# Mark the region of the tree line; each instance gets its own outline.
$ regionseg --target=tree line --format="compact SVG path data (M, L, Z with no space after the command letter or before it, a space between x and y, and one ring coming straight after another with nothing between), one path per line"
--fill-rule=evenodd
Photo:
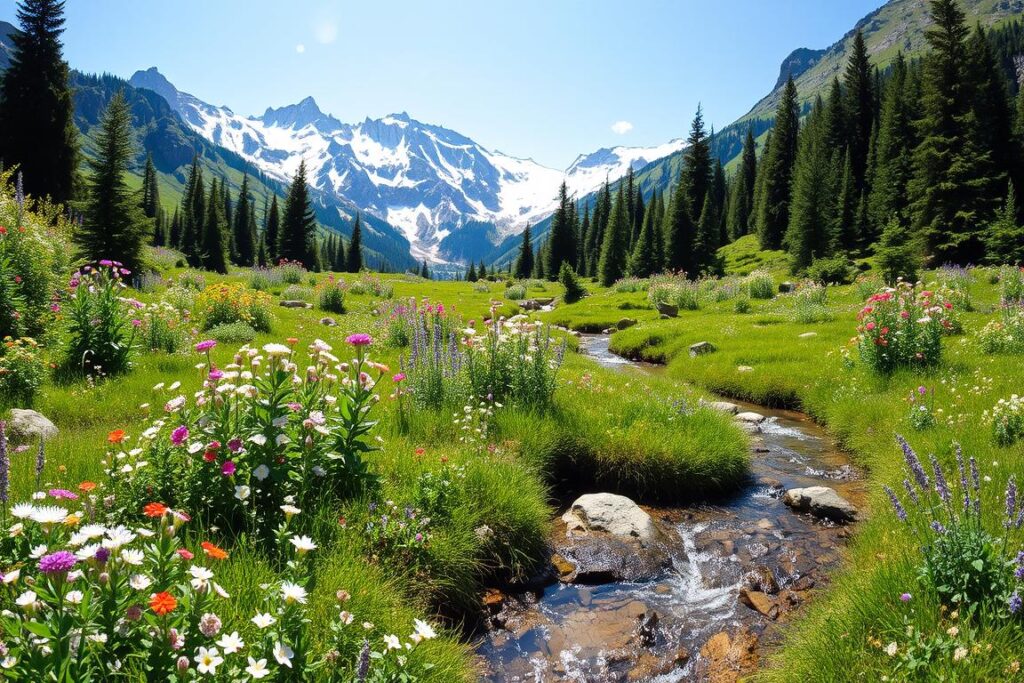
M211 178L207 186L197 154L193 159L182 200L170 218L161 204L159 178L150 153L146 158L140 191L131 190L127 180L135 161L135 143L131 112L122 92L118 92L107 105L96 136L96 155L87 162L87 174L80 173L81 155L69 81L70 70L62 55L61 36L64 30L64 2L53 0L23 0L17 9L20 31L12 36L11 63L0 82L0 159L5 167L17 165L28 193L80 211L81 219L73 237L82 259L116 258L135 271L144 266L145 244L181 249L190 266L225 273L231 263L241 266L268 265L283 259L298 261L310 269L357 272L364 268L360 217L357 213L347 246L337 232L320 237L302 161L279 210L277 194L263 200L263 223L258 225L256 205L246 174L234 198L227 178Z

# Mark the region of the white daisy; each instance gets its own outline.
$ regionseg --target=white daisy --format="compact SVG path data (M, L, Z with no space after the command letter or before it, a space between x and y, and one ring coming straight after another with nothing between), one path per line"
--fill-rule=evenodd
M301 604L305 604L307 600L307 592L303 587L289 581L284 581L281 587L281 594L285 602L297 602Z
M129 580L129 585L134 589L140 591L146 590L150 586L152 582L150 578L143 574L133 574Z
M255 468L252 473L253 477L260 481L264 481L269 475L269 469L266 464L262 464Z
M267 660L265 659L256 660L252 657L248 657L248 665L245 670L253 679L260 679L266 677L271 672L266 668Z
M226 655L231 655L241 650L244 646L244 642L236 631L229 634L225 634L217 641L217 645L221 647Z
M257 613L251 620L256 626L262 629L266 628L277 622L276 619L268 613Z
M303 554L317 548L317 546L309 536L298 536L290 539L290 541L296 549L298 553Z
M274 647L273 653L276 660L280 665L292 668L291 660L294 655L293 649L281 642L277 642Z
M197 665L197 670L202 674L206 674L215 675L217 666L221 664L224 660L219 655L217 648L206 648L201 646L198 650L199 654L195 658Z
M133 566L141 566L144 560L144 554L141 550L133 549L125 549L121 551L120 557L124 563Z

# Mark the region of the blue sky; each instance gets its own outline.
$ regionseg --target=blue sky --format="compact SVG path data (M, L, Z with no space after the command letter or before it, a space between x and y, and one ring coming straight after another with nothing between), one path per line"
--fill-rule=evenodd
M403 110L423 121L455 129L487 147L559 168L567 167L579 153L616 145L653 145L684 135L698 102L703 104L707 121L721 127L745 113L775 82L781 60L796 47L826 47L883 0L616 0L439 0L345 1L289 0L68 0L65 51L71 66L89 72L109 72L127 78L136 70L156 65L177 87L214 104L226 104L238 113L251 114L313 96L324 111L350 122ZM0 19L15 21L15 1L0 0Z

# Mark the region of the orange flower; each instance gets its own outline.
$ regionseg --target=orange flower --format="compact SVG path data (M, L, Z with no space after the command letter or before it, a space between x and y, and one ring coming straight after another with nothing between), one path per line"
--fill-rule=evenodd
M212 559L223 560L228 558L228 553L214 544L207 541L203 541L201 546L206 555Z
M149 517L154 518L162 517L168 511L168 507L162 503L152 502L145 505L143 509L144 514Z
M115 445L121 443L124 439L126 435L124 429L117 429L108 433L107 441Z
M173 611L177 606L177 602L175 598L167 592L161 592L153 595L149 603L150 608L158 615L163 616Z
M286 341L290 346L293 346L298 343L299 339L294 337L290 337L286 339Z
M83 481L78 485L78 489L83 492L87 493L93 490L97 487L96 483L89 481Z

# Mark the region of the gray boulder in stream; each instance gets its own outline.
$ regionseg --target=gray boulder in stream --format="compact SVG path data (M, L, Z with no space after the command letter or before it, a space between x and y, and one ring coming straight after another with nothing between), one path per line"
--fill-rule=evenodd
M645 544L658 540L661 534L653 519L632 500L624 496L607 493L581 495L562 517L570 533L577 530L603 532L616 536L634 538Z
M824 518L839 522L856 521L858 512L855 506L841 496L833 488L822 486L813 486L811 487L790 489L784 494L783 502L795 510L809 513L817 517Z

